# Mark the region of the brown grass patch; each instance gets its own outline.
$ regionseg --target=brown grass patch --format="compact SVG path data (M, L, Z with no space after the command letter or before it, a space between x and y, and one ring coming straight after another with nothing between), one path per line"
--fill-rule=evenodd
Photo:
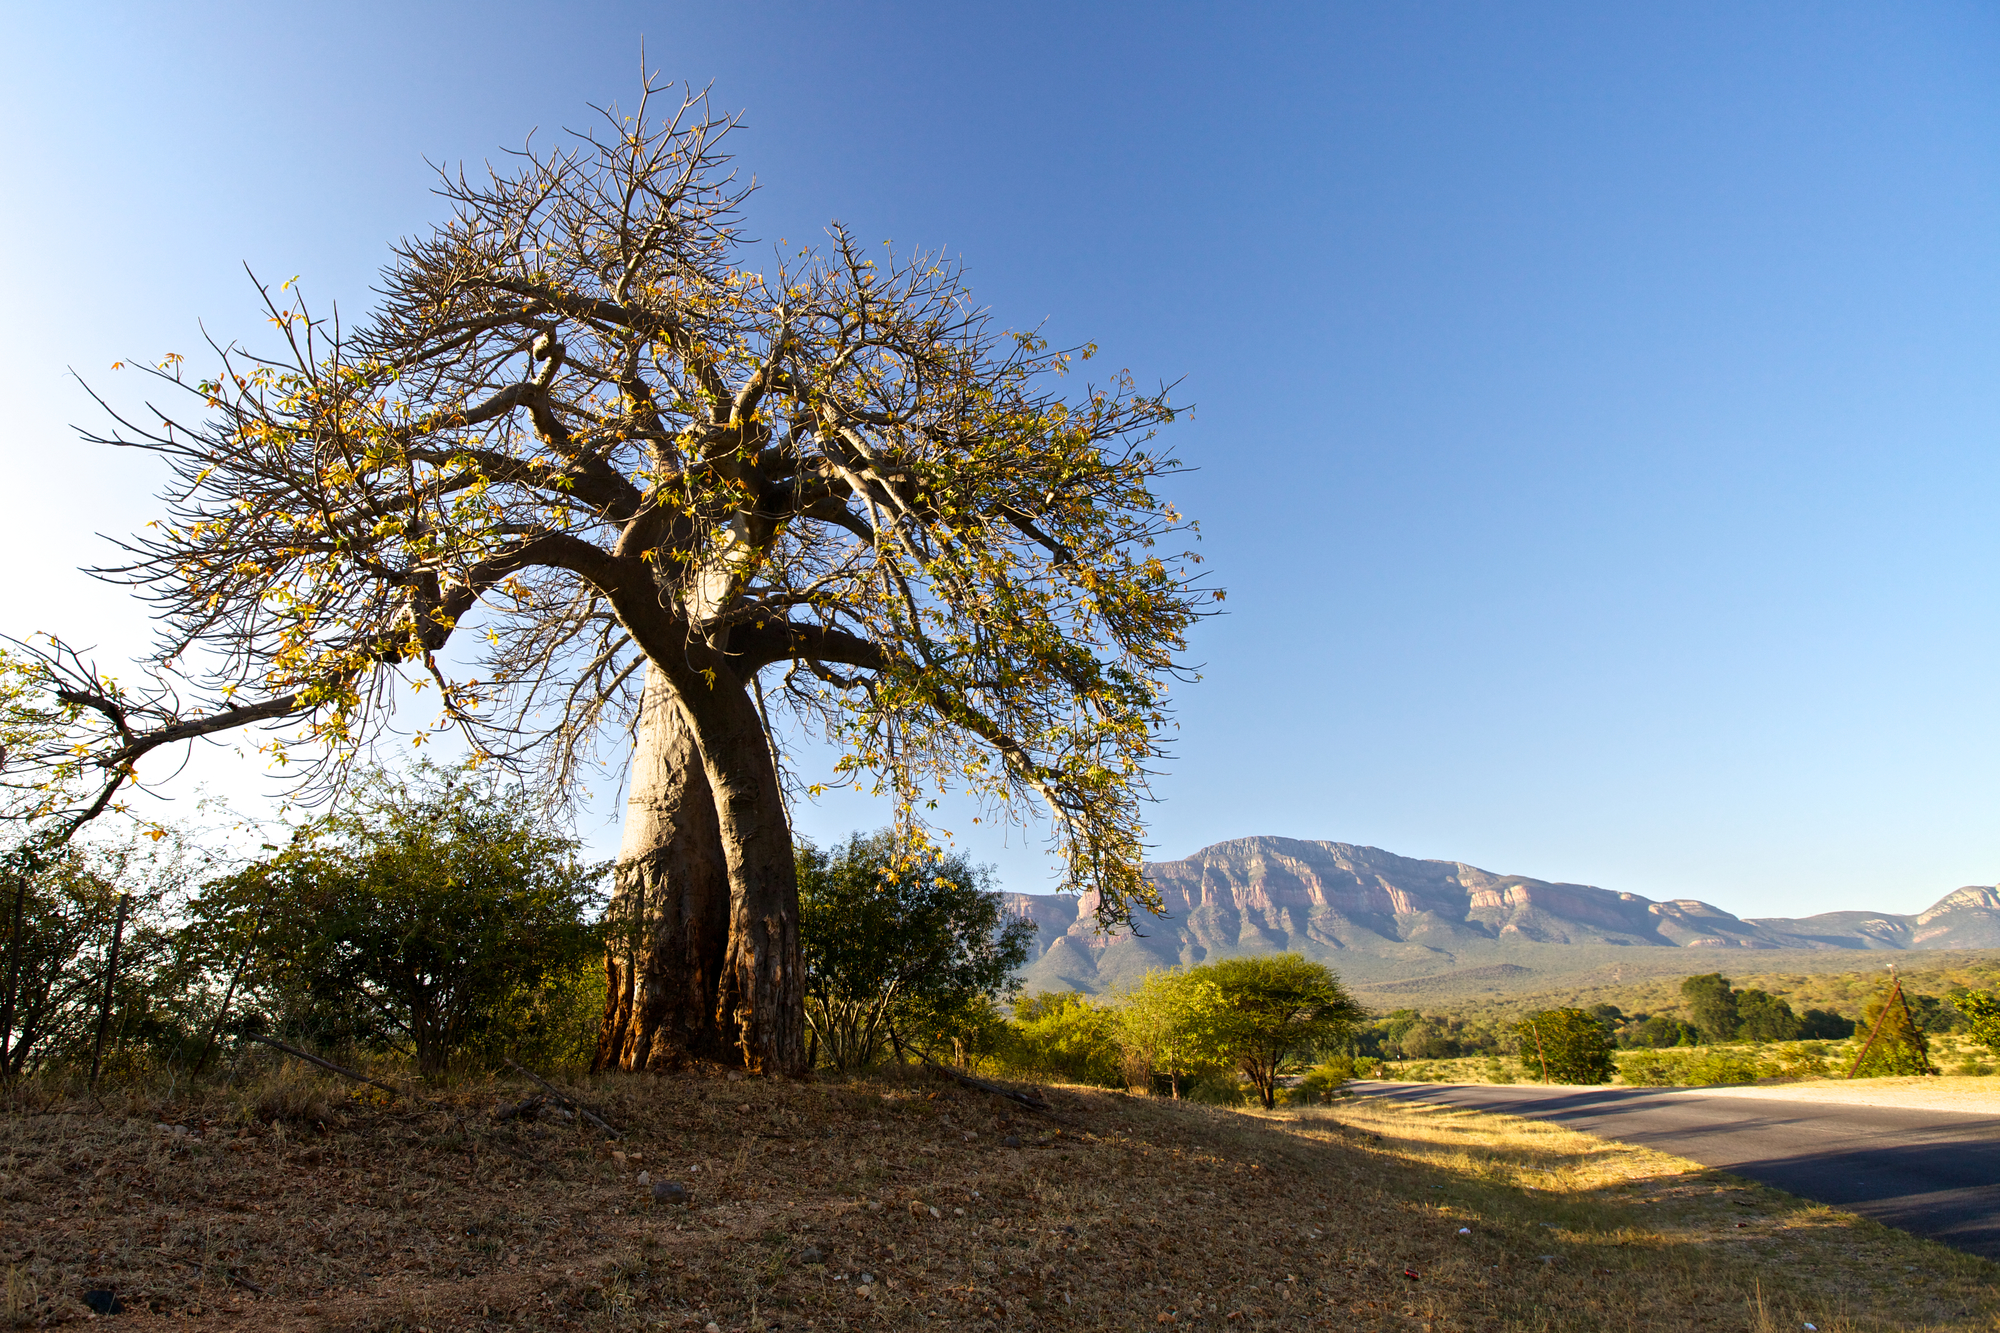
M110 1288L127 1307L118 1327L365 1331L516 1329L1157 1328L1163 1325L1406 1330L1754 1328L1778 1329L1969 1328L1995 1324L1995 1266L1669 1158L1510 1118L1367 1102L1267 1116L1078 1089L1056 1089L1057 1120L916 1073L851 1083L612 1076L581 1091L631 1136L614 1144L571 1123L494 1124L489 1107L520 1095L511 1085L462 1086L442 1105L407 1109L287 1072L224 1099L18 1103L0 1117L0 1311L29 1325L89 1319L81 1293ZM688 1206L654 1205L638 1172L689 1188Z

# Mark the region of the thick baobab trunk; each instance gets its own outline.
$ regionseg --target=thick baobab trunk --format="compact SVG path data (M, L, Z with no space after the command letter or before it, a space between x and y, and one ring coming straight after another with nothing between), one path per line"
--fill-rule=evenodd
M693 731L656 668L648 666L611 914L615 927L607 948L607 1005L594 1067L667 1070L693 1059L737 1059L735 1032L718 1011L718 989L728 945L730 885L714 801Z
M803 970L798 927L800 911L792 838L772 754L760 717L743 687L725 679L695 700L695 720L707 778L712 791L730 883L728 947L718 993L718 1014L734 1031L747 1070L769 1074L796 1074L806 1072Z
M645 581L616 577L601 584L649 661L647 693L671 695L700 755L727 875L726 945L715 996L716 1033L733 1043L744 1068L752 1073L799 1074L806 1072L803 972L798 931L799 903L791 834L770 744L759 711L726 656L690 630L685 620L666 612L649 574ZM660 863L671 873L680 856L663 828L634 848L666 847ZM680 807L690 812L697 803L691 790L681 793ZM599 1055L610 1045L614 1023L607 1022ZM679 752L663 746L660 753L669 761ZM634 773L635 801L641 777ZM642 920L654 915L649 902Z

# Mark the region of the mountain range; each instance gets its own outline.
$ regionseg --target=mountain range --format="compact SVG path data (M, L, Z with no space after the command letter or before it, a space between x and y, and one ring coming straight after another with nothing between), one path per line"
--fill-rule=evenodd
M2000 887L1959 887L1917 915L1844 911L1799 918L1741 918L1694 898L1662 901L1594 886L1496 874L1460 862L1407 858L1374 847L1266 836L1237 839L1209 846L1182 860L1147 864L1144 874L1161 895L1163 914L1141 914L1131 928L1100 933L1091 896L1006 894L1009 910L1035 920L1037 949L1023 976L1028 990L1107 991L1137 981L1147 970L1241 954L1294 950L1328 963L1353 983L1387 991L1447 981L1500 990L1517 977L1620 955L1637 962L1644 950L1649 972L1683 961L1649 953L1656 950L1846 954L1863 951L2000 949Z

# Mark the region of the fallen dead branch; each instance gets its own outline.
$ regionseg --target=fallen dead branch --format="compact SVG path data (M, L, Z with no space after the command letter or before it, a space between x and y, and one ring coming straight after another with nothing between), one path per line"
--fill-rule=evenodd
M425 1099L322 1058L271 1037L247 1032L246 1037L270 1046L348 1079L373 1086L394 1096L409 1097L420 1102Z
M938 1061L920 1047L905 1040L900 1043L917 1054L926 1064L952 1078L960 1084L974 1090L1005 1098L1034 1111L1061 1118L1047 1102L1027 1094L979 1079Z
M624 1132L616 1129L587 1107L566 1096L548 1082L511 1059L504 1062L510 1068L530 1079L545 1090L558 1104L576 1113L614 1138L625 1138Z
M532 1119L541 1106L546 1103L546 1097L537 1095L514 1102L504 1103L494 1109L493 1118L496 1122L505 1122L520 1117Z

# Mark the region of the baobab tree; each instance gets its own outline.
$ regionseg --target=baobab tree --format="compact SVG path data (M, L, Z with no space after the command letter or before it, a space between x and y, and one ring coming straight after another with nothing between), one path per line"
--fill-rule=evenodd
M1153 902L1139 871L1142 803L1186 629L1204 608L1190 553L1156 550L1186 527L1153 487L1178 464L1151 441L1175 410L1124 375L1065 393L1078 353L997 328L971 301L961 270L935 253L876 259L836 224L823 248L778 251L759 269L739 228L744 198L722 146L734 124L691 90L665 117L650 82L637 108L546 150L530 144L481 176L443 175L451 219L394 247L377 308L352 329L313 317L289 285L263 293L283 350L260 357L217 343L215 372L196 378L175 358L152 371L196 400L99 438L164 458L172 473L164 517L100 575L132 584L167 626L153 665L211 662L194 704L162 686L120 690L59 644L40 655L107 798L148 748L246 724L285 723L275 747L338 769L381 734L398 679L436 691L440 727L456 727L483 758L540 769L558 792L609 743L633 744L601 1065L662 1069L691 1057L739 1060L752 1071L797 1071L805 1058L794 863L779 738L811 728L841 747L837 779L876 783L912 817L923 793L953 783L1012 812L1036 806L1049 817L1071 889L1092 894L1107 922Z

